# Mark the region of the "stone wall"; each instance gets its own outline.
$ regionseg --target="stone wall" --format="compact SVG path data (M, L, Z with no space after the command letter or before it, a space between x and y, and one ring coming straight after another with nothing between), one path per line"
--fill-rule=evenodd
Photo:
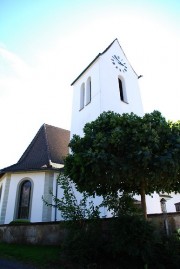
M27 244L32 244L37 245L35 244L46 245L60 245L67 233L67 232L63 225L63 222L49 222L45 223L36 223L28 224L0 225L0 242L12 243ZM170 232L174 232L175 230L180 229L180 212L175 213L168 213L167 216L169 227ZM148 219L152 221L157 225L162 228L164 224L164 216L161 214L148 214ZM103 224L107 224L112 219L102 219ZM103 225L104 227L108 227L108 225Z
M165 224L165 221L167 221L168 226L170 234L178 230L176 229L180 229L180 212L172 212L174 213L160 214L150 214L148 215L148 219L150 220L161 228L163 228Z
M25 244L29 244L52 245L59 245L62 241L63 240L65 235L66 235L66 231L63 227L62 223L56 222L50 222L48 223L37 223L27 224L1 225L0 228L0 242L13 243Z

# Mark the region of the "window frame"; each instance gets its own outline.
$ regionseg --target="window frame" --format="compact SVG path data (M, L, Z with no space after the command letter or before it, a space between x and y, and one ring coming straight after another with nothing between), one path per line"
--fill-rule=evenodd
M180 212L180 202L179 202L175 204L176 212Z
M91 103L92 92L91 83L91 77L88 77L87 81L86 82L86 105L89 105L87 104Z
M123 78L119 76L118 79L118 84L120 99L120 101L125 103L128 104L127 96L126 87L125 83Z
M25 177L27 178L24 178L19 182L17 186L16 197L14 213L14 219L23 219L30 220L31 218L32 201L33 191L34 186L33 182L31 178ZM30 191L28 205L28 214L27 218L20 218L19 215L20 201L21 197L21 193L22 187L26 182L30 182L31 186L30 184Z
M80 109L78 110L82 110L84 108L85 104L85 84L84 81L81 85L80 90Z
M3 188L3 184L1 184L0 187L0 203L1 201Z

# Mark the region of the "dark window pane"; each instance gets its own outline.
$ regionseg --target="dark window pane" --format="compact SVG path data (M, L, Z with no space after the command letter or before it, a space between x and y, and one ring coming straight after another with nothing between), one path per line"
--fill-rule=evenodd
M1 201L2 190L2 186L1 184L0 191L0 199Z
M31 186L31 182L29 181L24 181L21 186L20 189L19 205L18 214L18 218L21 219L28 219L29 215L29 208L30 200Z
M120 79L118 79L119 83L120 99L123 101L124 101L124 97L123 90L122 83Z

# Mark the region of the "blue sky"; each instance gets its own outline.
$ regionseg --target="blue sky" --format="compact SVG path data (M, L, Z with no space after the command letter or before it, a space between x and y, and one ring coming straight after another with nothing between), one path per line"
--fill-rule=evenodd
M99 52L103 50L117 37L136 73L144 75L139 81L145 113L158 109L168 119L176 120L180 119L180 108L179 104L180 96L179 80L180 68L180 1L173 0L169 1L113 0L93 0L89 1L71 0L0 0L0 111L1 119L0 148L1 152L0 161L0 168L15 163L20 157L42 124L46 123L68 129L70 128L72 92L71 83Z

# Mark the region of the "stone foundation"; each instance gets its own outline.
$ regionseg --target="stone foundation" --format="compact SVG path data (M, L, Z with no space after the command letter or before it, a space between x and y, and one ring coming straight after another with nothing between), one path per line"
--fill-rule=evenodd
M22 224L4 225L0 225L0 242L13 243L21 244L46 245L60 245L67 233L67 231L64 227L64 222L50 222L44 223L45 222L41 223ZM169 213L165 216L161 214L152 214L148 215L148 219L155 223L155 224L161 228L163 228L164 222L164 217L166 217L168 221L169 229L170 233L174 232L178 229L180 229L180 211L175 213ZM102 223L104 227L108 227L108 223L112 219L102 219Z

